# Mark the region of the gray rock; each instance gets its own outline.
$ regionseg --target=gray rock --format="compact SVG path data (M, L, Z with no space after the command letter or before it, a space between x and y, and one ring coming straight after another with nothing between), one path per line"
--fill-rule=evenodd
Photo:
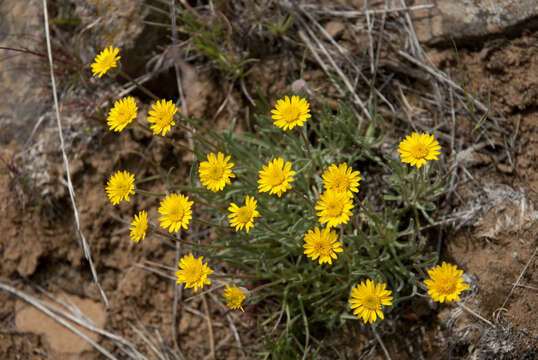
M460 40L471 40L505 32L511 30L520 25L530 28L538 28L538 0L418 0L412 5L435 4L435 8L415 10L411 13L416 33L419 41L431 44L447 42L451 39Z

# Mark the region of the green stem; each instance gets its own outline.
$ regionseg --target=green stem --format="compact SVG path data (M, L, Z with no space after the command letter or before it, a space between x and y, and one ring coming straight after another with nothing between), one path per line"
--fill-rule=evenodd
M167 195L163 193L156 193L140 189L136 188L138 189L135 189L135 192L140 194L143 195L148 196L163 197Z
M195 247L208 248L223 249L230 248L226 246L212 245L208 245L193 243L186 240L181 239L164 232L160 231L160 230L153 226L152 227L152 231L153 233L165 238L169 239L173 241L178 242Z
M152 92L148 89L139 83L133 78L123 71L119 69L118 74L121 76L132 83L140 90L155 100L159 100L159 97L158 97Z
M162 177L159 175L154 175L152 176L151 176L138 180L135 181L134 184L137 185L147 182L148 182L159 179Z
M293 188L290 190L296 194L300 196L306 201L307 201L310 206L314 209L315 207L314 203L309 199L308 199L306 195L300 192Z
M303 128L298 128L298 130L305 144L306 152L305 156L306 155L308 159L312 159L310 148L310 144L305 135L302 129ZM306 127L305 125L305 129L306 131Z
M268 225L264 222L260 220L257 220L257 222L261 224L263 227L276 235L280 237L289 239L290 240L295 241L295 239L287 235L281 233L275 230Z

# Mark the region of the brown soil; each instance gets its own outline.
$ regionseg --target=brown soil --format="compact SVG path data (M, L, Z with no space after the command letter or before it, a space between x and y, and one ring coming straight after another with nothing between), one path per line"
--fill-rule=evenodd
M451 305L438 306L418 299L400 312L398 321L388 321L381 326L383 340L394 359L415 359L418 353L424 358L531 359L538 344L536 255L538 224L537 192L538 188L538 33L525 33L513 39L493 41L477 49L460 49L459 54L464 76L476 89L481 99L489 99L492 113L505 115L508 120L491 133L493 146L487 146L475 155L469 170L474 179L461 186L452 202L455 209L464 209L476 203L483 208L460 230L448 229L444 232L442 258L463 268L473 289L462 298L467 306L496 324L496 329ZM191 160L165 146L154 145L145 133L135 131L116 137L87 119L90 135L73 147L77 152L70 161L82 229L88 240L101 283L111 303L106 316L106 328L133 342L139 351L153 356L152 350L130 325L162 341L161 347L174 350L172 317L174 281L144 268L148 261L175 267L175 248L159 238L149 237L137 245L128 241L128 214L150 208L150 218L157 218L157 201L139 197L114 208L106 199L103 189L107 177L113 170L123 168L136 169L137 178L155 173L138 155L147 151L166 168L176 167L171 176L187 176ZM74 231L73 218L66 189L58 180L65 176L60 156L47 157L46 171L57 176L45 185L49 191L41 199L18 181L17 172L24 165L16 162L14 167L0 175L0 227L4 236L0 237L0 280L45 299L39 287L56 296L64 292L91 307L100 306L100 297ZM0 290L0 358L5 359L101 358L94 349L87 347L62 348L53 344L63 334L59 329L51 333L55 326L37 314L28 315L28 308ZM211 318L218 358L236 359L240 357L235 338L228 325L228 314L239 329L244 345L253 345L250 333L254 324L251 314L231 313L208 297L209 311L205 310L201 297L193 297L185 291L178 310L177 341L187 359L202 359L209 351L207 315ZM195 116L213 118L216 109L226 102L221 115L214 120L217 128L223 128L248 102L235 89L229 93L213 79L192 73L187 101ZM257 88L273 97L285 88L288 74L300 70L297 61L284 68L277 59L261 59L247 79L247 88ZM353 342L340 339L327 340L346 347L342 350L350 359L370 352L369 358L384 358L365 331L350 327L343 330ZM428 52L438 67L456 73L458 59L454 50L431 48ZM323 79L325 75L318 70L309 70L303 78L320 93L334 94L334 90ZM473 143L472 124L466 120L456 128L465 149ZM22 149L22 142L13 142L0 148L0 157L8 160ZM51 134L44 153L57 153L57 134ZM115 347L110 341L101 339L100 344L111 352ZM87 313L97 322L101 310L94 310ZM281 72L280 83L273 80L276 72ZM29 184L43 180L30 176ZM35 321L46 330L37 331Z

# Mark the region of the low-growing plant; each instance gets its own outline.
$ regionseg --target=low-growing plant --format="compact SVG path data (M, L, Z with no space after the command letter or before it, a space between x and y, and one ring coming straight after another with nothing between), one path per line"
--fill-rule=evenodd
M465 289L457 269L429 270L437 263L437 254L419 241L420 223L434 223L437 201L451 180L435 162L443 151L433 135L412 133L397 146L388 144L384 119L376 111L375 103L370 104L371 121L357 123L357 118L350 105L342 102L337 112L324 105L311 111L308 97L285 93L273 107L262 95L257 102L258 112L252 115L247 111L247 131L238 133L235 119L224 132L215 132L204 120L182 115L172 102L163 100L153 105L148 118L151 128L137 122L137 108L129 98L117 102L109 114L108 125L112 131L121 132L138 125L165 142L195 155L187 179L177 178L165 173L138 180L126 169L120 169L110 178L106 189L113 205L132 196L157 196L161 201L159 219L149 219L145 210L134 216L130 237L137 243L148 233L182 242L184 256L178 265L177 282L196 291L218 283L226 286L221 298L230 308L255 314L263 341L252 349L253 354L278 359L310 358L323 348L317 329L332 329L347 321L359 319L372 325L382 320L403 302L415 296L426 296L424 282L428 269L433 280L426 283L436 299L457 300L459 292ZM192 220L215 231L214 241L193 242L184 240ZM117 52L107 49L105 54L96 58L94 74L100 76L118 66ZM190 148L176 143L168 134L179 128L192 137L194 146ZM153 193L147 186L162 180L169 193Z

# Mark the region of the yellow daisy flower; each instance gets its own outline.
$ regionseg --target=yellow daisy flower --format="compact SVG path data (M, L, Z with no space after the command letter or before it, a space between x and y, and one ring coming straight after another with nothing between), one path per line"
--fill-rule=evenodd
M461 291L469 289L469 285L463 282L463 271L457 269L457 266L448 264L445 262L427 271L432 280L425 280L424 282L428 289L428 293L434 301L441 302L450 302L454 300L458 301L460 300L459 295Z
M274 120L274 124L285 131L289 129L291 130L296 126L302 127L305 121L312 116L310 114L309 104L306 99L296 96L292 96L291 100L287 95L285 98L277 101L277 103L272 111L272 119Z
M437 160L440 153L439 151L441 148L438 142L434 140L434 136L426 133L419 134L414 132L409 136L408 136L400 143L398 151L400 154L402 162L408 163L412 166L419 168L427 163L427 160Z
M351 294L351 298L347 301L351 304L350 306L357 318L362 318L365 324L367 322L372 323L376 321L377 317L384 319L384 316L381 310L382 305L388 306L392 305L392 299L391 295L392 291L386 289L386 283L376 284L371 280L366 280L366 283L362 282L352 289Z
M95 57L94 61L91 65L93 76L98 75L99 78L111 69L117 67L117 62L121 57L116 55L120 54L119 53L119 49L112 46L105 49Z
M256 210L257 202L254 198L247 195L245 201L245 206L239 208L235 203L231 203L228 209L231 213L227 216L230 218L230 226L235 228L236 232L245 228L247 234L252 226L253 227L253 222L255 217L261 217L260 213Z
M160 204L159 213L163 215L159 218L161 227L169 230L169 232L176 232L181 228L188 229L189 222L192 217L192 212L191 207L194 202L189 200L188 196L173 193L173 194L167 196Z
M344 192L338 192L334 190L328 190L320 195L320 199L317 203L316 210L320 210L317 213L320 223L324 224L327 223L328 228L334 227L340 224L346 224L352 215L351 209L354 207L352 198L348 196L348 193Z
M175 124L174 120L174 116L178 109L171 100L167 101L163 99L152 105L152 110L149 111L149 115L147 119L148 123L154 123L149 127L153 130L153 134L156 135L162 132L162 136L165 136L166 132L170 130Z
M123 200L130 201L129 196L135 194L134 187L134 175L126 171L118 171L111 176L107 183L106 190L108 196L113 205L117 204Z
M203 257L195 258L192 253L185 256L179 261L178 265L180 269L176 273L177 278L176 283L185 283L185 288L190 288L194 287L194 291L197 292L198 288L203 288L203 285L210 284L210 280L206 277L214 271L208 267L207 263L202 263Z
M292 163L288 162L284 163L282 158L275 159L266 166L264 165L262 170L258 172L260 177L258 181L259 185L257 189L261 192L268 192L271 194L277 194L279 198L281 194L292 188L290 183L294 180L292 176L296 173L291 170Z
M130 236L131 240L138 243L141 240L145 239L146 233L148 226L148 216L146 211L140 211L138 215L134 215L134 220L131 224L130 232Z
M244 310L241 305L246 296L242 290L240 290L234 283L233 288L226 284L226 288L223 293L223 297L226 299L227 305L231 310L239 309L244 312Z
M134 98L129 96L130 97L123 98L115 102L113 108L111 109L107 118L107 123L111 131L120 132L137 117L137 113L138 109L136 104Z
M324 228L320 231L319 227L315 227L314 230L308 230L304 237L305 244L302 246L305 248L304 253L305 254L314 261L319 257L319 264L327 263L332 264L332 259L337 259L336 253L340 253L343 252L340 242L337 241L338 237L337 233L329 228Z
M353 195L352 192L358 192L359 181L362 179L359 177L360 171L354 171L350 166L348 169L346 161L338 165L332 164L327 171L322 174L323 182L326 190L334 190L338 192L347 192L351 196Z
M216 155L213 153L207 154L207 161L201 162L199 168L200 179L203 185L207 187L208 190L215 192L222 190L227 184L231 184L230 178L236 178L231 169L235 164L227 161L232 157L228 156L225 159L224 155L220 152Z

